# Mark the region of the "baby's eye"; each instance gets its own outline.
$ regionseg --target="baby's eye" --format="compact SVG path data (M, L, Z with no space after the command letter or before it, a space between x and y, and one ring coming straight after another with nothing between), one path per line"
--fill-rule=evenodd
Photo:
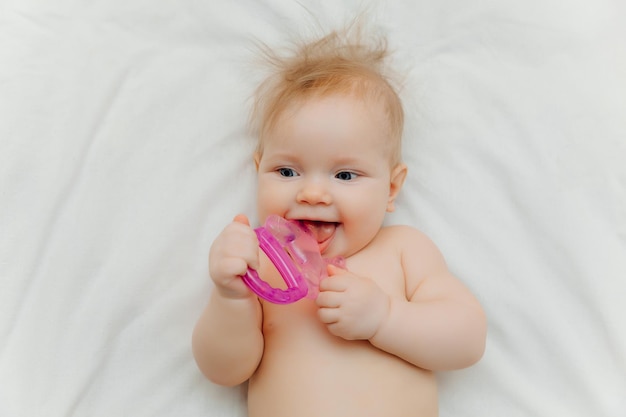
M335 179L336 178L343 181L349 181L355 179L357 176L357 174L353 172L347 171L341 171L335 175Z
M294 177L298 175L296 171L290 168L280 168L276 171L283 177Z

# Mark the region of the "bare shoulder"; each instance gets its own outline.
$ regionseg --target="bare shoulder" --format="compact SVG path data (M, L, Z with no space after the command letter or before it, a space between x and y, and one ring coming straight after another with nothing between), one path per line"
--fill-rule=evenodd
M383 228L380 233L380 238L382 243L391 245L396 248L400 256L403 271L406 284L407 294L410 297L425 281L454 279L449 271L443 255L431 238L421 231L413 227L404 225L394 225Z
M393 225L382 228L378 236L380 240L395 247L399 248L403 255L419 256L420 255L430 257L442 258L440 251L435 244L425 233L413 227L406 225Z

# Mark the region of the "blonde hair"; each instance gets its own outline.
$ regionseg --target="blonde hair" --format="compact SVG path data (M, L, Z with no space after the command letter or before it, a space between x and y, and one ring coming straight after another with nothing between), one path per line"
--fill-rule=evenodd
M389 53L386 39L382 37L364 38L362 25L357 22L340 31L334 31L312 42L296 42L285 57L265 46L261 46L264 61L269 65L272 72L259 86L255 92L253 106L250 118L250 125L253 135L258 138L257 153L262 154L264 139L275 126L280 117L289 106L311 98L340 94L351 95L360 99L380 101L383 105L388 121L391 155L393 165L401 161L401 142L404 119L402 103L394 87L385 66Z

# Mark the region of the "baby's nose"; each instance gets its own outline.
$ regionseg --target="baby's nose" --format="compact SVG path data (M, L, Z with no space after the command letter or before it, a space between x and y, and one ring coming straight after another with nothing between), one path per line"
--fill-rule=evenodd
M298 202L315 205L320 204L329 205L332 201L332 197L327 186L324 181L317 179L313 179L304 182L298 193L297 198Z

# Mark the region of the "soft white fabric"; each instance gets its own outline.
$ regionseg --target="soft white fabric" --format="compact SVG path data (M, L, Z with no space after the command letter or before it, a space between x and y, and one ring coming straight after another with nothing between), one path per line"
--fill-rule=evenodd
M626 12L621 0L349 1L300 2L289 0L196 1L192 0L22 1L1 0L0 5L0 417L113 416L245 416L244 388L220 388L202 378L190 353L190 333L211 289L205 259L212 239L238 211L254 216L254 174L245 127L250 95L258 79L252 52L253 38L275 45L310 27L335 27L366 8L376 28L388 33L396 67L405 77L402 95L406 108L405 157L411 172L390 223L408 223L425 231L442 248L451 269L479 296L489 316L488 346L483 360L471 369L441 374L441 416L626 417L626 74Z

